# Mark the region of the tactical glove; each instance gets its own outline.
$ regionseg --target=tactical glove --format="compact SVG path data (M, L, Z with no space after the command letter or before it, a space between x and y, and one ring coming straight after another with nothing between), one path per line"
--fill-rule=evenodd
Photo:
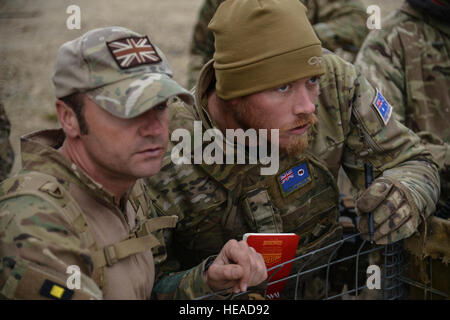
M420 215L415 203L406 187L397 182L394 183L391 179L382 177L377 179L365 190L357 201L357 213L360 217L358 224L358 228L362 233L365 239L369 240L369 213L372 212L373 216L373 240L378 244L389 244L408 237L412 235L417 229L420 219Z

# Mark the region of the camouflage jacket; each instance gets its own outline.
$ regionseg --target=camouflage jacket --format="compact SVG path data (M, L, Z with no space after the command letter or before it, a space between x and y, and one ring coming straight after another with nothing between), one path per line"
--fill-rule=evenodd
M258 169L260 165L203 164L174 164L171 159L171 152L177 144L171 141L160 173L145 180L157 210L180 217L179 223L172 233L171 248L172 256L181 259L177 264L188 268L208 255L218 252L225 240L233 237L239 240L245 232L297 232L301 239L297 254L322 246L340 236L336 222L336 208L338 193L334 183L341 165L357 188L364 189L364 162L370 162L375 170L375 176L383 176L398 182L414 199L418 210L428 216L434 209L439 193L439 179L435 165L417 136L392 117L385 123L377 110L375 103L376 92L355 67L334 54L329 53L324 55L326 74L320 78L320 93L317 111L318 121L314 128L308 150L295 158L280 157L280 171L275 175L261 176ZM203 69L198 81L196 94L197 106L193 107L178 103L170 106L171 114L171 132L181 127L195 133L195 121L201 120L203 131L214 127L206 111L207 92L214 80L213 59ZM280 184L283 174L304 162L308 163L313 183L303 185L286 196ZM177 267L176 263L172 263L172 267Z
M10 171L14 161L14 154L9 140L10 130L10 124L5 112L4 108L2 103L0 101L0 181L6 179Z
M307 15L317 35L322 42L322 46L337 53L349 61L353 61L357 52L368 32L366 25L366 20L367 16L363 4L358 0L343 1L327 0L301 0L308 10ZM194 87L199 71L203 65L213 58L214 48L214 37L212 32L208 29L208 25L215 12L219 6L224 0L204 0L195 26L191 44L190 53L191 54L188 75L188 88Z
M373 86L379 88L388 101L392 104L399 121L418 134L428 146L441 170L442 198L450 199L450 128L448 124L450 113L450 23L437 20L415 9L405 2L400 9L390 14L383 22L383 28L371 32L364 43L358 56L356 62Z
M142 182L138 181L133 190L141 190L141 194L130 191L118 204L113 196L57 151L64 140L63 130L46 130L22 138L22 151L23 169L19 174L4 181L0 186L0 290L1 297L10 299L14 298L23 299L62 298L149 299L154 281L154 260L159 261L165 258L164 246L154 246L153 253L148 249L126 255L119 253L126 247L114 247L115 255L107 254L105 249L120 241L127 239L134 240L128 236L141 232L140 223L157 216L155 211L142 189L135 188ZM202 295L210 292L203 275L204 265L200 265L195 268L177 275L176 283L171 296L181 298L192 298L196 295ZM68 276L66 272L68 266L77 266L81 272L81 285L70 298L70 288L66 287ZM162 230L154 233L157 237L156 242L163 242ZM43 184L38 178L42 176L50 179Z

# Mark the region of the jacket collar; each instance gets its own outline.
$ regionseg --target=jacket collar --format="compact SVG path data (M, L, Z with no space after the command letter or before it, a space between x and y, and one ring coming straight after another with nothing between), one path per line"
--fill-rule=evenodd
M65 139L65 135L62 129L51 129L38 131L25 135L21 139L22 172L33 171L38 171L56 177L60 183L68 189L69 185L73 183L77 185L91 194L95 197L107 202L116 206L115 197L100 184L96 182L85 172L74 163L64 157L58 150L62 145ZM125 197L128 198L128 193Z

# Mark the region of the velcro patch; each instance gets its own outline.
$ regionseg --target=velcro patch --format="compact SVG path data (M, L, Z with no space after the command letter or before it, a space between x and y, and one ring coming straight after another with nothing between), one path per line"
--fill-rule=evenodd
M284 197L288 195L312 181L308 168L307 162L303 162L286 171L278 177L278 181L280 188L281 192Z
M385 126L388 122L392 114L392 108L390 105L379 91L377 88L376 92L376 96L373 102L373 105L381 118Z
M49 298L59 300L71 300L74 294L74 291L67 288L58 284L47 279L46 279L43 284L41 288L39 293L43 296Z
M142 65L160 63L162 60L151 43L147 36L142 37L129 37L107 42L107 45L116 62L121 69L126 69Z

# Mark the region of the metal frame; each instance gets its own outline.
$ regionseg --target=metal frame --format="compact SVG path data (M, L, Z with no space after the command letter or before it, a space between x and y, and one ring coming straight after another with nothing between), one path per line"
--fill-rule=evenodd
M361 233L356 233L351 235L345 236L340 240L318 249L307 253L268 269L268 272L274 271L267 280L267 286L283 281L295 281L295 290L293 299L297 300L301 298L298 291L302 277L314 272L321 270L325 270L325 293L324 300L343 299L366 299L361 296L364 290L369 290L365 282L361 284L362 279L361 275L362 271L366 277L366 270L361 270L361 264L369 262L369 255L378 252L382 257L382 264L379 266L381 270L381 289L371 289L376 291L376 299L393 300L404 299L408 299L407 286L413 286L424 290L424 301L432 297L431 293L441 297L449 299L449 295L436 289L432 288L432 281L427 285L408 278L405 275L408 265L404 259L404 254L402 241L387 245L373 245L362 238ZM349 270L354 273L354 280L353 284L347 283L353 287L342 292L333 294L330 290L333 282L333 273L331 269L342 263L348 263L354 259L354 270ZM248 292L236 294L227 294L228 290L224 290L210 294L197 298L198 300L207 299L223 298L233 299L253 292L251 287ZM277 272L285 265L294 262L302 262L296 269L292 269L290 275L282 279L271 281ZM327 260L327 263L308 268L308 264L317 256L330 249L333 249ZM341 257L339 253L345 243L357 247L356 251L352 254ZM429 276L432 280L432 270L431 266L429 269ZM266 298L266 290L264 290L264 298Z

